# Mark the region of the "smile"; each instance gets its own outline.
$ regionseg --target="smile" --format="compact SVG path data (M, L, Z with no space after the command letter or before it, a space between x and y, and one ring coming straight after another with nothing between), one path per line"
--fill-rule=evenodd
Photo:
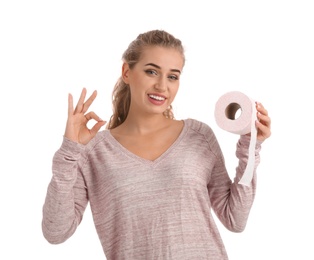
M155 100L162 101L166 100L165 99L165 97L153 95L148 95L149 97Z

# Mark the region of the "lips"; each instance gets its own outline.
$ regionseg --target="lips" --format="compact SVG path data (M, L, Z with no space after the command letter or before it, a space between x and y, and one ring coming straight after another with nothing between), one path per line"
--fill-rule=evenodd
M151 94L147 95L152 99L156 100L157 101L164 101L166 98L163 96Z
M163 105L166 101L167 98L164 96L159 94L155 94L155 93L153 94L148 94L148 100L153 104L159 106Z

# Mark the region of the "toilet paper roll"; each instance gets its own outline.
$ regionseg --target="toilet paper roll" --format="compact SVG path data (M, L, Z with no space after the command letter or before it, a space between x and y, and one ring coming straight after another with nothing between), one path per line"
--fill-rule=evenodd
M246 186L250 186L253 177L255 162L255 150L257 134L257 130L255 124L256 119L257 121L255 101L243 93L238 91L232 91L226 93L220 97L216 103L215 108L215 119L218 126L222 129L231 133L242 135L246 134L251 133L247 166L239 183Z

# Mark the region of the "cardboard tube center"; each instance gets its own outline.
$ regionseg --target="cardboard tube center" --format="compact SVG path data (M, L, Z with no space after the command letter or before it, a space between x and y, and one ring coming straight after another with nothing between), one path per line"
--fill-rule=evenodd
M235 120L239 118L241 116L242 110L240 105L236 103L231 103L226 107L225 112L225 114L227 118L231 120Z

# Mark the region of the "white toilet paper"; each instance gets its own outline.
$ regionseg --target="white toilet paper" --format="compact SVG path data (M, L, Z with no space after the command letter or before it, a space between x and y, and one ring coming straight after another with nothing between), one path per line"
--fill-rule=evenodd
M257 130L255 126L255 121L257 120L256 111L255 101L246 95L241 92L237 91L232 91L226 93L220 97L216 103L215 110L215 119L218 126L224 130L236 134L243 135L251 133L251 138L249 148L249 153L247 165L243 175L239 183L246 186L249 186L252 180L254 171L255 159L255 149L257 133Z

